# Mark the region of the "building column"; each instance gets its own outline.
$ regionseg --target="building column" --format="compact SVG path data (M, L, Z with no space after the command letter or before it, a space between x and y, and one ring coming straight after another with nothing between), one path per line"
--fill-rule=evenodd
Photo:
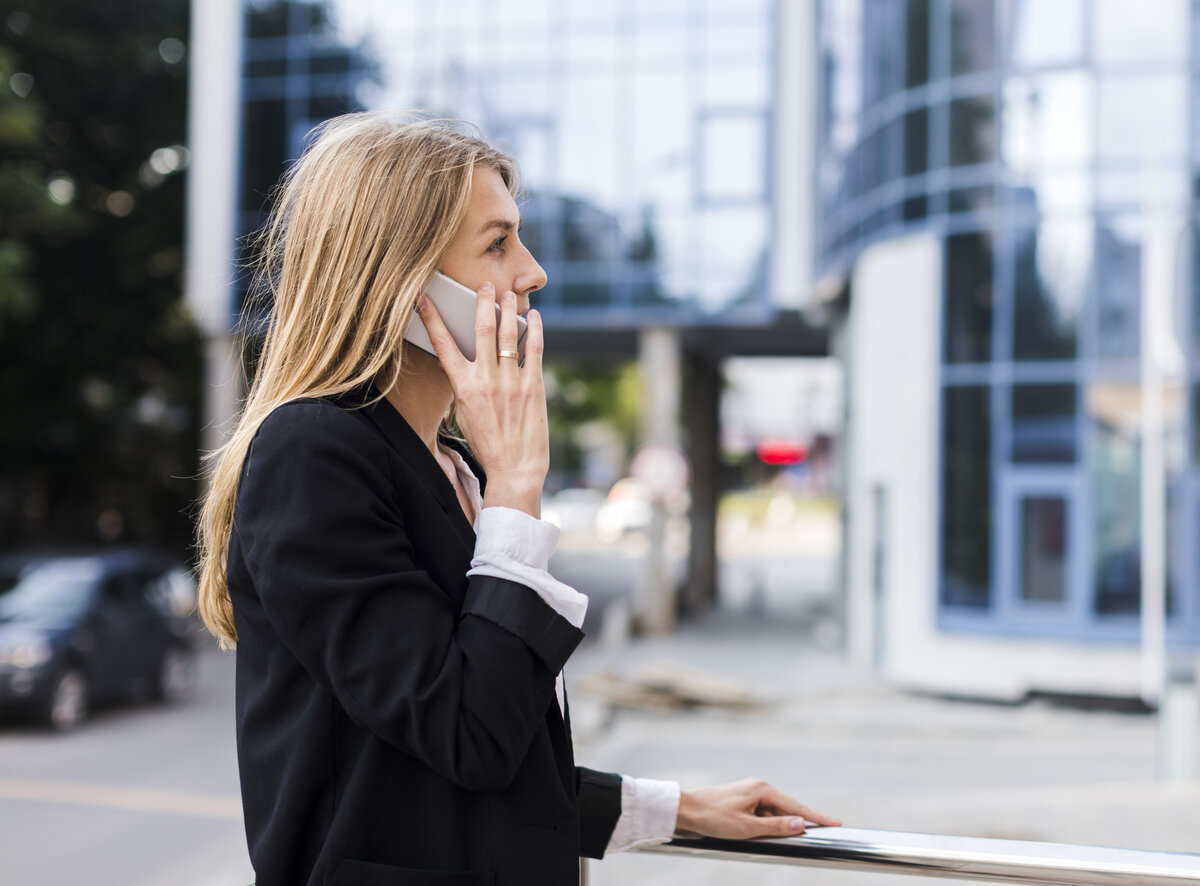
M724 484L719 441L720 425L719 418L721 377L719 361L708 354L692 353L687 356L683 401L687 449L691 464L690 536L687 569L681 609L694 614L712 609L718 601L717 546L717 507Z
M232 338L234 261L236 246L236 201L243 9L241 0L193 0L191 7L188 144L190 156L187 187L186 302L205 340L205 389L202 396L201 445L206 452L220 447L231 429L241 395L241 367Z
M678 329L646 328L639 332L638 347L643 390L643 405L641 421L641 445L678 449L680 441L679 416L680 412L681 338ZM667 515L660 496L654 496L652 520L647 535L647 552L634 598L634 609L640 628L648 633L668 633L674 629L676 603L674 586L666 549Z

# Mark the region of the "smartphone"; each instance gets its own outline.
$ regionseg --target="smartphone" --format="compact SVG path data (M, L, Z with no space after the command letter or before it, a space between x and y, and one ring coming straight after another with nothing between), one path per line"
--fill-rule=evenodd
M476 292L440 272L435 272L427 282L423 291L436 307L442 320L458 347L467 359L474 360L476 355L475 320L477 296ZM437 355L420 315L414 312L405 330L404 339L431 354ZM523 361L527 322L524 317L517 315L519 361ZM500 318L500 305L496 303L497 331Z

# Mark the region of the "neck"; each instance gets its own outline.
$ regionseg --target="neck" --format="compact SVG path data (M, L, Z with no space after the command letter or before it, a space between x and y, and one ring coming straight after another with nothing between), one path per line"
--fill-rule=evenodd
M442 420L452 401L453 395L448 379L436 358L414 346L406 349L404 365L394 376L390 385L383 389L384 396L414 430L432 454L437 455L437 433Z

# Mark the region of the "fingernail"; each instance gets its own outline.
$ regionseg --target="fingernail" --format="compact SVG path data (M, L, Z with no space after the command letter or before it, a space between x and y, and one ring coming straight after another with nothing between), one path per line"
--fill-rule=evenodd
M419 296L416 307L419 312L423 312L426 310L427 306L426 298L423 296Z
M515 301L516 297L515 293L510 290L504 293L503 298L505 302Z
M792 819L789 825L790 830L794 832L802 832L805 828L805 823L803 819Z
M486 290L493 290L494 286L489 280L483 284L482 288Z

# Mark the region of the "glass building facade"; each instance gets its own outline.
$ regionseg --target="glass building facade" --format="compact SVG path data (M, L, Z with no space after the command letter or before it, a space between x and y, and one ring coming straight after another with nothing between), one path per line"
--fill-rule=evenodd
M549 284L535 299L550 324L628 325L658 320L675 324L709 322L734 308L765 307L771 212L769 171L775 10L772 0L622 0L600 3L571 0L454 0L329 0L325 2L247 2L245 13L240 229L245 234L261 225L266 196L288 160L297 156L312 125L345 111L426 109L469 120L520 161L526 187L522 237L549 274Z
M1200 640L1200 546L1194 545L1200 496L1200 279L1194 276L1200 158L1195 136L1200 118L1200 7L1186 0L1137 4L1116 0L821 0L818 27L821 64L818 124L818 265L824 273L844 273L870 245L921 231L935 234L942 244L939 525L936 529L940 627L1088 640L1136 641L1141 602L1142 341L1151 341L1169 375L1164 395L1167 592L1170 637ZM1147 255L1152 242L1167 242L1171 257L1156 327L1144 337L1145 296L1157 283Z

